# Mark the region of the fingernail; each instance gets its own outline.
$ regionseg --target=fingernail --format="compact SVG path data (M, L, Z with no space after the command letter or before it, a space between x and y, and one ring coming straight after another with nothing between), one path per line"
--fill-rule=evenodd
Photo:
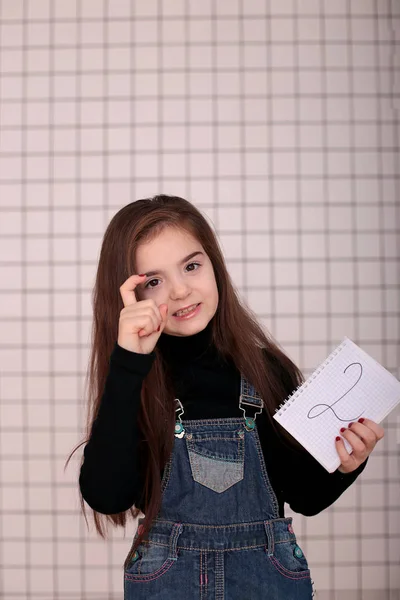
M355 423L352 422L348 424L348 428L349 428Z
M340 441L341 438L338 436L336 437L336 441Z
M160 326L161 328L160 324L157 330L158 331L160 331Z
M365 420L365 418L360 418L358 421L361 423L363 423Z
M341 433L342 431L342 433L346 430L343 426L340 430Z
M142 277L146 276L146 274L139 274L140 277Z

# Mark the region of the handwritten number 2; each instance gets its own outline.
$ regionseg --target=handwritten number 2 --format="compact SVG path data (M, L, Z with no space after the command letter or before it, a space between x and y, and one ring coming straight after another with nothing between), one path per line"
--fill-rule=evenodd
M338 403L357 385L361 378L363 373L363 368L360 362L355 362L348 365L344 371L344 374L350 367L358 365L360 369L360 373L358 378L356 382L337 400L331 405L325 404L318 404L311 408L308 413L308 418L312 419L320 416L328 410L332 411L338 420L343 421L355 421L362 415L364 411L361 412L358 416L350 418L341 418L335 411L332 407ZM316 409L320 409L319 411Z

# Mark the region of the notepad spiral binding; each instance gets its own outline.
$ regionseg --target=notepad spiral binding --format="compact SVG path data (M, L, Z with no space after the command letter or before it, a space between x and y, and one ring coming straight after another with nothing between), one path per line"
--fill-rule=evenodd
M303 384L299 385L285 401L279 405L275 412L277 416L281 416L289 407L294 401L298 397L299 397L306 387L311 384L312 381L317 378L320 373L334 358L338 353L340 353L349 340L346 336L339 346L334 349L331 353L314 371Z

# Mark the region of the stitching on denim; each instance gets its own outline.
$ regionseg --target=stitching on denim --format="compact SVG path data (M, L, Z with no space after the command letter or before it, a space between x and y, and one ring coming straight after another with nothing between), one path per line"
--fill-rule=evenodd
M266 521L261 520L259 521L219 525L194 524L182 522L182 524L185 528L189 528L192 524L197 528L212 529L233 528L237 528L243 526L246 528L253 525L260 525L264 526L265 522L269 522L273 524L279 522L284 523L288 523L292 517L282 517ZM156 519L154 523L163 523L173 525L177 522L165 519Z
M274 533L273 528L271 522L266 521L268 522L265 522L265 527L267 538L267 551L269 558L274 552L274 541L275 543L274 537Z
M151 574L145 575L146 574L138 575L125 573L125 579L127 580L140 582L151 581L155 580L161 577L164 573L168 571L175 562L174 560L170 559L166 559L165 563L160 568L159 570Z
M270 483L266 468L265 461L262 452L258 432L256 424L253 431L255 443L260 463L262 476L272 503L274 511L275 516L279 516L279 507L276 495Z
M207 548L207 552L226 552L239 551L249 549L265 548L265 543L262 543L254 545L246 545L235 548L231 547L223 549L217 548L219 549ZM190 547L183 545L178 545L176 549L181 550L196 551L200 552L206 549L203 547L196 547L194 546ZM169 545L156 542L154 544L165 547Z
M161 495L163 499L163 497L167 488L171 478L172 464L174 453L174 449L173 449L170 456L168 461L165 466L162 480L161 485ZM173 443L176 443L176 439L175 442Z
M196 446L192 440L186 440L187 448L188 452L192 452L197 454L211 459L218 460L225 462L244 462L244 438L238 438L238 440L232 440L237 442L236 457L232 458L228 458L227 455L217 451L215 452L210 450L206 448L201 448L201 446ZM234 452L231 454L234 456Z
M288 570L279 563L275 557L271 556L268 557L273 564L280 573L287 578L296 580L297 579L303 579L310 578L310 571L309 569L304 571L298 572L293 572Z
M125 573L126 577L139 581L139 576L143 580L149 581L160 577L165 571L169 569L172 564L177 561L177 542L183 529L183 524L179 522L173 524L173 526L168 544L157 543L157 542L151 540L147 540L141 543L151 546L160 546L168 548L168 554L167 558L159 570L149 574L141 573L140 568L142 561L142 557L138 566L138 573ZM167 566L170 561L171 565Z
M200 551L200 561L199 576L200 580L199 584L200 590L200 600L203 600L204 597L203 592L204 591L203 584L203 551Z
M216 573L215 578L216 576L215 587L215 600L223 600L225 596L224 593L224 558L221 550L216 550L217 553L215 557Z
M173 529L172 534L170 538L169 549L169 558L176 561L177 559L177 544L179 537L181 534L183 529L183 525L180 523L175 523Z
M244 457L244 453L242 449L238 448L238 452L236 457L231 458L227 457L227 455L220 452L214 452L206 448L199 448L193 445L190 440L187 445L188 451L189 451L208 458L218 460L225 462L239 462L243 461Z
M214 491L221 493L225 491L237 483L243 480L244 476L244 465L245 439L238 436L226 438L223 434L214 434L209 436L204 437L194 440L189 440L185 437L186 446L189 458L193 479L197 482ZM227 465L232 464L241 466L240 472L233 478L231 483L221 490L216 490L215 487L207 477L200 478L199 467L196 463L196 455L201 456L217 462L222 462ZM201 442L206 440L227 440L236 442L237 446L237 459L229 459L222 456L218 452L214 453L206 448L201 448Z
M219 440L228 441L237 441L242 439L237 436L233 437L227 437L223 435L217 435L217 434L210 436L204 436L200 435L194 439L189 439L190 443L199 442L210 440L214 440L221 441Z
M231 547L224 549L219 549L222 551L235 551L243 549L261 548L265 548L265 543L261 543L253 545L249 546L247 545L236 547L238 548ZM188 547L184 545L180 545L178 544L177 549L193 550L195 549L199 551L204 550L204 547ZM162 542L152 541L151 544L154 545L168 548L170 545ZM297 540L280 540L278 541L274 541L274 546L281 544L285 544L289 542L295 541ZM207 551L212 551L212 548L207 548ZM214 551L218 551L217 549Z
M205 425L211 424L228 425L234 425L243 423L243 417L225 417L227 418L208 419L186 420L182 419L182 424L189 425L192 429L194 428L198 429Z
M259 393L255 388L253 384L251 384L242 374L241 377L241 392L242 396L246 396L246 397L258 399L262 399L260 394Z
M205 581L205 585L204 590L205 598L207 598L208 590L208 573L207 569L208 557L207 550L204 550L204 559L205 567L204 565Z
M237 465L242 468L237 472L237 475L235 471L235 476L224 489L218 490L215 489L215 483L206 476L204 477L200 477L199 467L196 463L196 455L201 456L200 454L189 451L189 457L192 473L193 479L198 483L203 485L209 489L221 493L225 491L234 485L243 480L244 476L244 465L243 461L233 463L225 461L218 461L227 465ZM230 472L229 475L233 475Z

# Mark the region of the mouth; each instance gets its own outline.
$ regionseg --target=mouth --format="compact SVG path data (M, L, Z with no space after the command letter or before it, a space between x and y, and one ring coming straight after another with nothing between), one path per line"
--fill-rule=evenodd
M185 319L193 317L193 316L199 312L199 310L201 303L191 305L185 309L180 310L175 312L172 316L173 316L178 319Z

